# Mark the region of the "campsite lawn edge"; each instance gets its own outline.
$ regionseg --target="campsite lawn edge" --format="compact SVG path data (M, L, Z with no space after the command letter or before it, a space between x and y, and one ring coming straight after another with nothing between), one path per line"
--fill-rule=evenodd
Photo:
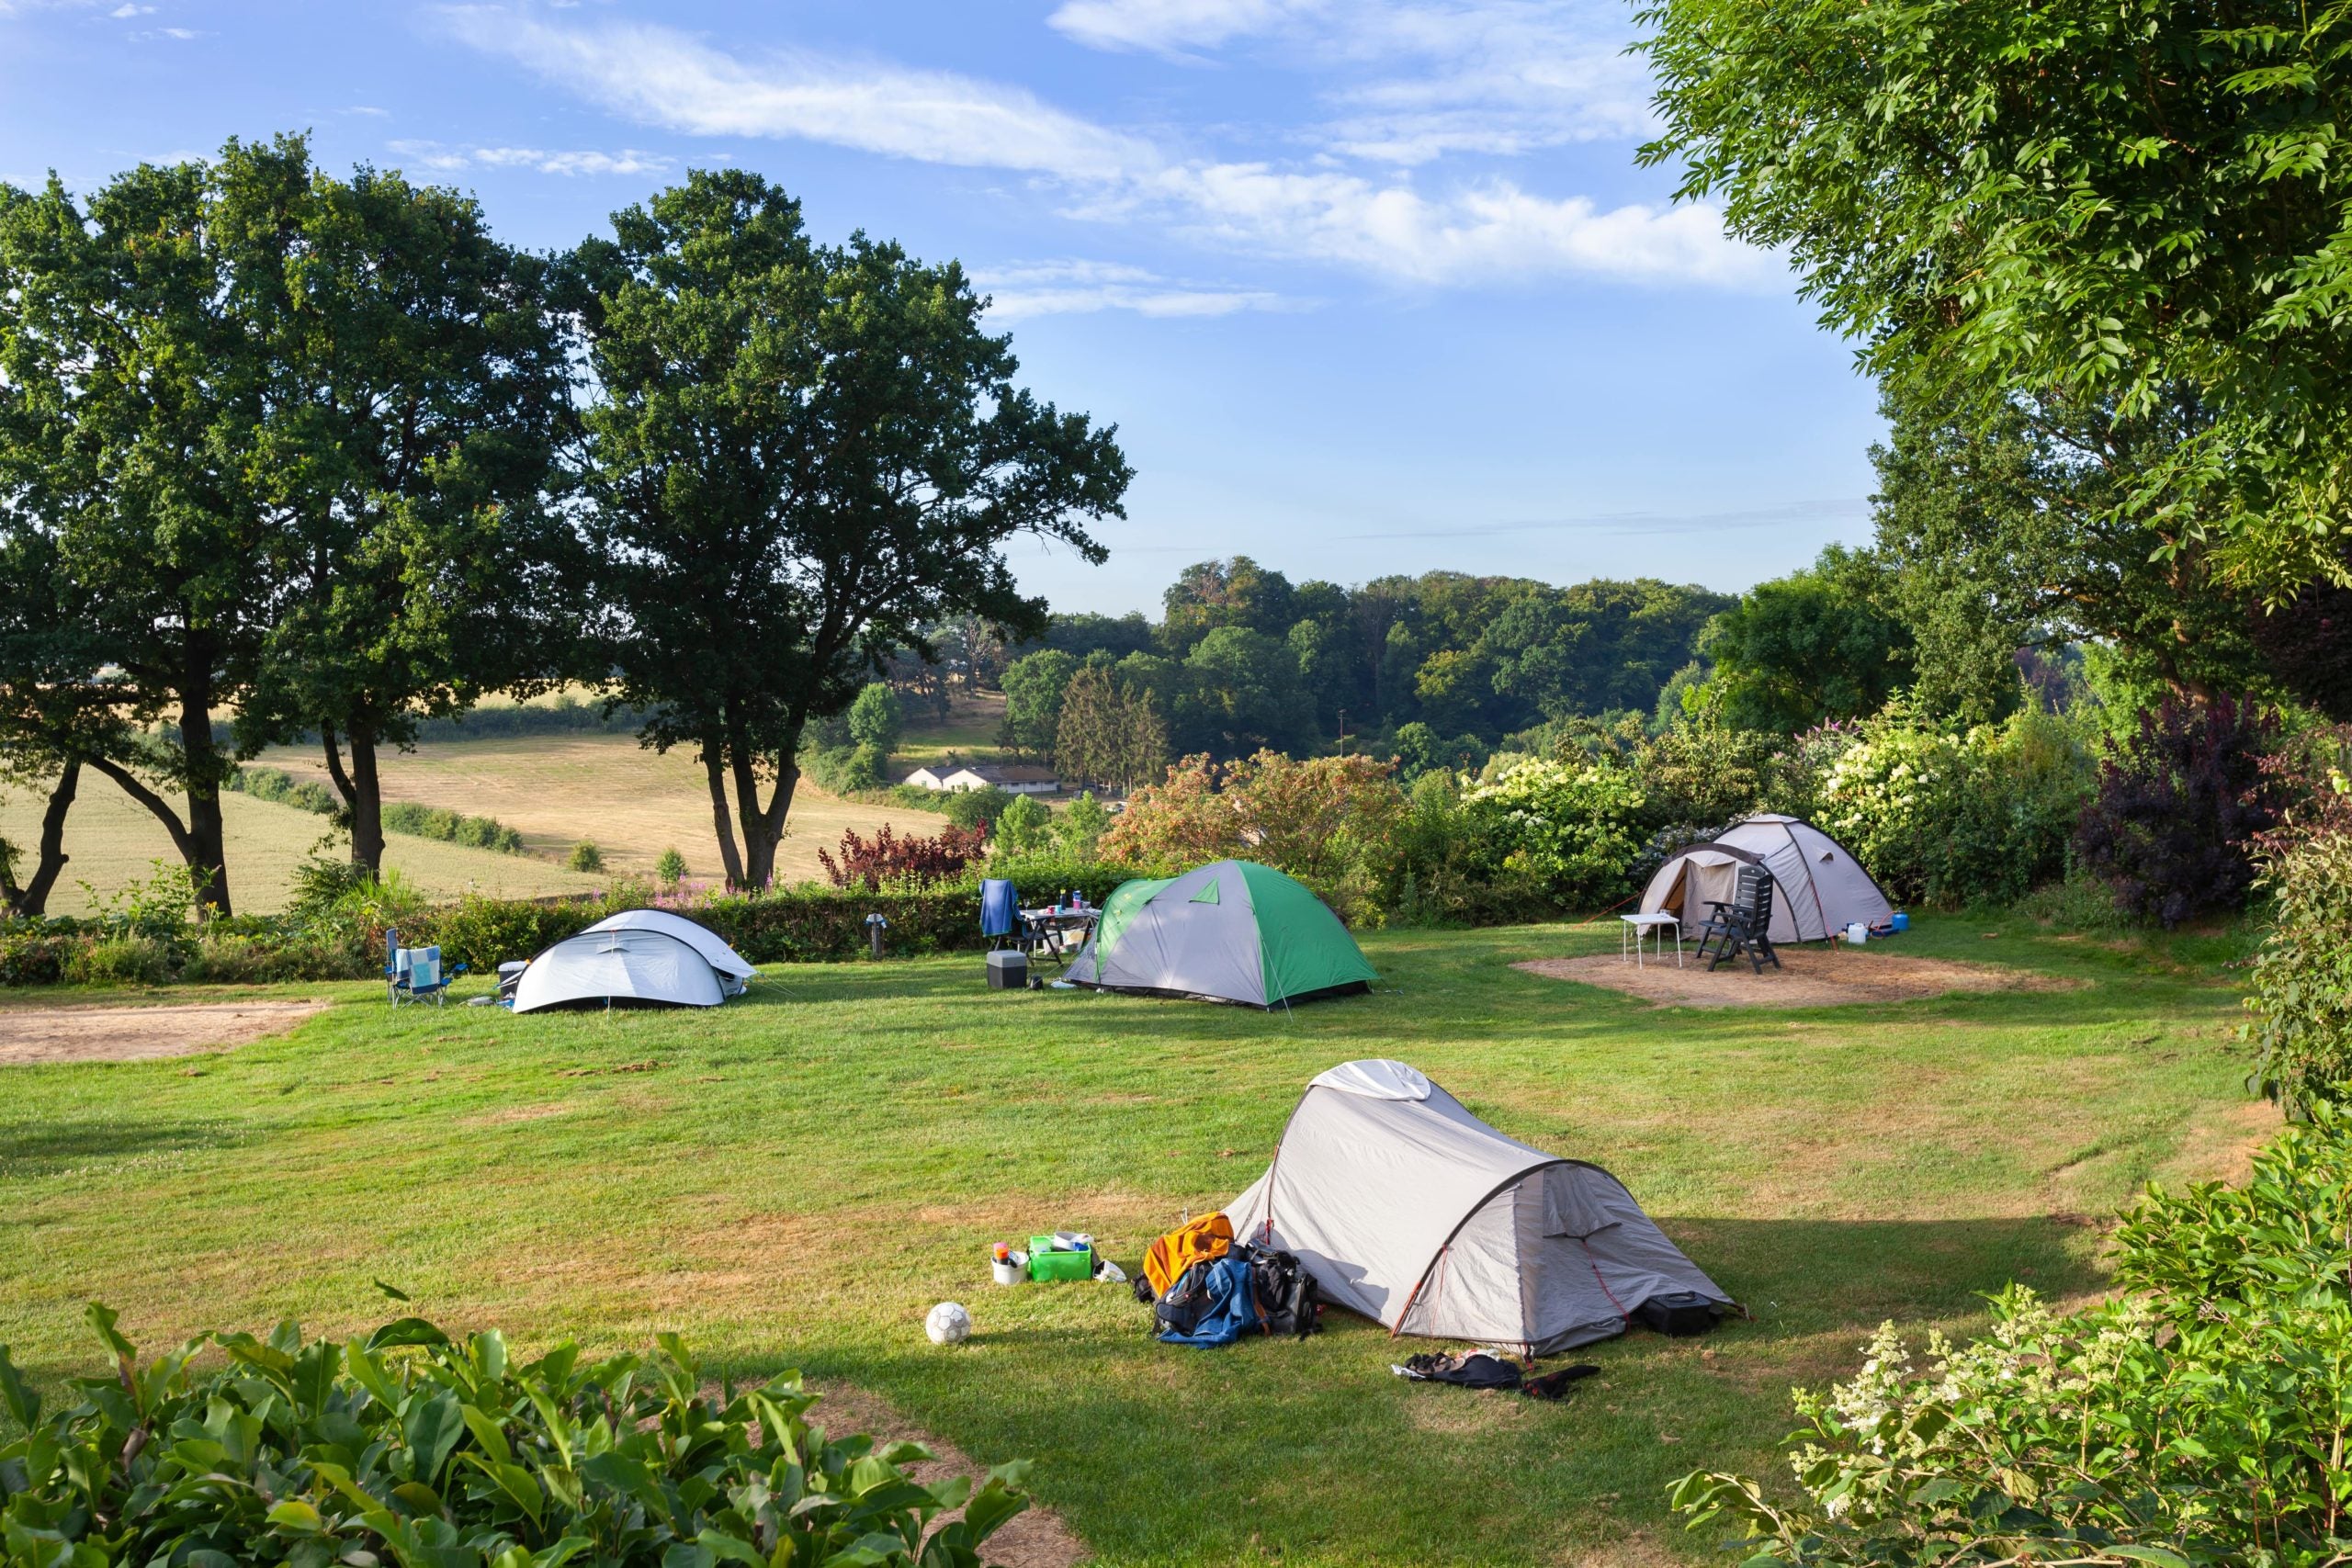
M1662 1009L1587 987L1513 974L1510 961L1613 949L1614 923L1368 935L1375 994L1272 1014L1088 993L986 994L973 957L765 969L749 999L711 1013L568 1017L541 1031L492 1009L387 1010L376 987L181 987L142 1000L330 994L346 1002L288 1033L195 1061L6 1069L0 1110L0 1339L45 1383L98 1367L77 1321L83 1301L107 1299L150 1349L206 1326L256 1328L285 1315L344 1334L391 1314L371 1281L396 1282L445 1322L612 1349L678 1328L721 1375L762 1375L788 1366L863 1386L981 1461L1032 1457L1037 1490L1108 1562L1532 1562L1707 1557L1664 1513L1665 1483L1700 1465L1777 1476L1788 1384L1843 1374L1879 1320L1963 1330L1981 1320L1981 1293L2016 1277L2064 1300L2103 1288L2101 1221L2147 1179L2211 1173L2264 1130L2235 1092L2234 996L2221 967L2241 937L2113 942L2050 938L2012 920L1924 919L1894 951L2018 965L2086 982L2074 989L1774 1013ZM1354 1055L1404 1056L1513 1136L1611 1168L1690 1256L1758 1314L1697 1343L1639 1336L1571 1354L1604 1369L1559 1408L1401 1383L1385 1371L1400 1347L1352 1319L1315 1339L1204 1353L1156 1348L1125 1291L1078 1285L1000 1292L985 1282L984 1246L1062 1224L1093 1230L1125 1265L1182 1213L1216 1206L1256 1178L1305 1079ZM949 1297L973 1307L980 1334L960 1353L922 1340L921 1312Z

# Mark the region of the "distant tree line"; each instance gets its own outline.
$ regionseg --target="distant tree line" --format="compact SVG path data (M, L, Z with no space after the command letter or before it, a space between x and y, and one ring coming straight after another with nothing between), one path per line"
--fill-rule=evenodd
M242 756L296 739L320 747L357 862L373 875L383 853L385 759L495 692L520 696L585 682L654 749L687 748L705 769L720 861L731 886L766 886L794 795L801 737L896 658L935 659L926 627L982 625L1019 639L1045 630L1046 605L1017 592L1001 546L1027 533L1102 558L1087 525L1119 513L1129 471L1110 431L1033 398L957 265L928 265L861 234L838 246L810 240L795 200L752 174L696 172L566 254L537 255L500 243L470 198L365 167L342 179L315 167L300 137L227 145L216 160L138 167L88 197L0 186L0 767L46 797L39 842L0 846L0 888L14 913L37 913L63 865L62 824L87 774L111 781L161 822L217 914L232 908L220 798Z
M1563 588L1522 579L1442 573L1385 578L1351 587L1317 580L1295 584L1283 574L1240 557L1189 567L1165 592L1163 618L1056 615L1039 642L1006 666L1003 744L1024 755L1051 759L1068 777L1125 787L1152 779L1173 755L1243 758L1263 750L1302 756L1322 749L1394 749L1431 765L1449 756L1482 755L1511 735L1573 718L1652 711L1668 681L1693 659L1702 627L1737 602L1727 594L1652 581L1595 581Z

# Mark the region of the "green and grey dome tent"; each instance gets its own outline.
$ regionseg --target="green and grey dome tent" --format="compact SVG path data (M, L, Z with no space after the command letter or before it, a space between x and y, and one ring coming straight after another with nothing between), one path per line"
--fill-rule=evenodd
M1072 964L1067 977L1075 984L1106 990L1170 996L1269 1008L1315 998L1364 991L1377 976L1338 917L1307 888L1279 872L1254 863L1228 860L1201 866L1174 878L1134 880L1121 885L1106 900L1094 935Z

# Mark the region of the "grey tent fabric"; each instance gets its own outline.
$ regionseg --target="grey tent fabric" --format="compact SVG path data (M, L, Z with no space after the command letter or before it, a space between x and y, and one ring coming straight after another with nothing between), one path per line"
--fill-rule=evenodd
M1779 886L1770 936L1773 942L1820 941L1855 920L1873 927L1891 920L1894 907L1858 860L1837 840L1803 818L1766 813L1745 819L1715 837L1713 847L1736 849L1755 855L1773 875Z
M1707 917L1707 900L1728 900L1740 864L1758 864L1772 873L1777 887L1769 936L1773 942L1820 941L1855 920L1874 928L1893 919L1894 906L1856 858L1832 837L1801 818L1769 813L1747 818L1712 840L1692 844L1660 866L1646 885L1640 907L1642 913L1671 913L1689 926Z
M549 1009L614 1006L719 1006L725 998L718 975L694 945L664 932L641 928L587 931L554 944L533 959L515 987L514 1010L517 1014Z
M1689 1291L1727 1306L1731 1300L1662 1234L1619 1181L1600 1168L1550 1155L1496 1131L1406 1063L1381 1060L1349 1063L1314 1078L1294 1111L1268 1172L1225 1208L1237 1236L1283 1247L1299 1256L1325 1300L1405 1334L1516 1345L1537 1356L1622 1334L1634 1311L1654 1295Z
M697 922L669 910L642 908L619 912L585 929L588 933L611 930L650 930L676 938L695 948L720 977L721 989L730 996L741 994L745 982L756 976L755 967L739 954L722 938Z

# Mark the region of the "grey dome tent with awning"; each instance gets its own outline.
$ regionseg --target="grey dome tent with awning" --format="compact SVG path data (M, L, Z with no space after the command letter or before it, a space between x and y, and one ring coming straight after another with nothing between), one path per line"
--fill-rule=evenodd
M615 1007L717 1007L726 998L718 972L694 945L675 936L656 930L623 928L584 932L550 945L531 961L515 986L513 1010L518 1014L550 1009Z
M1709 900L1729 901L1740 864L1758 865L1771 874L1777 886L1769 937L1775 943L1821 941L1856 920L1874 929L1892 919L1894 906L1860 862L1836 840L1803 818L1768 813L1747 818L1711 840L1692 844L1663 863L1645 888L1640 912L1674 914L1689 928L1707 917Z
M586 928L584 934L611 930L648 930L672 936L694 947L719 977L722 990L729 996L740 995L757 970L725 941L702 924L667 909L638 908L619 912Z
M1616 1179L1596 1166L1548 1154L1502 1134L1408 1065L1386 1059L1346 1063L1313 1078L1291 1116L1267 1173L1225 1208L1236 1235L1297 1254L1325 1301L1381 1323L1396 1333L1518 1346L1535 1356L1616 1336L1650 1298L1687 1292L1727 1308L1732 1300L1670 1242Z
M1309 998L1364 991L1377 976L1339 917L1308 888L1281 872L1255 863L1229 860L1204 864L1172 879L1137 879L1121 885L1105 901L1093 935L1069 968L1069 982L1100 989L1227 1002L1268 1009Z

